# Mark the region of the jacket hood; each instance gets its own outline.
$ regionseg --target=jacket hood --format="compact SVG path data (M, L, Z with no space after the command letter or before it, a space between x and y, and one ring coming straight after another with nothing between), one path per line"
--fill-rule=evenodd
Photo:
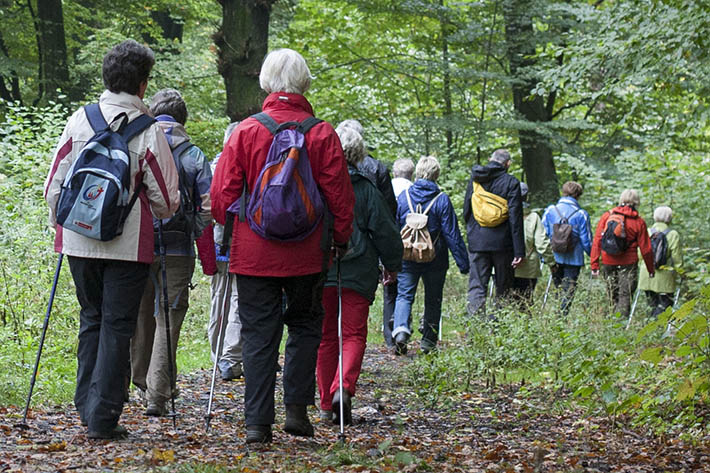
M423 179L417 179L412 186L408 188L408 191L413 200L419 202L426 202L432 199L442 191L434 181Z
M480 165L474 165L472 172L474 182L484 183L489 182L493 180L499 176L506 173L507 169L504 165L495 162L491 162L484 166Z
M639 213L631 207L629 206L617 206L610 211L618 214L622 214L628 217L638 217Z
M175 121L174 118L169 115L157 115L156 120L163 131L166 137L171 149L175 149L179 145L185 141L189 141L189 137L183 125Z

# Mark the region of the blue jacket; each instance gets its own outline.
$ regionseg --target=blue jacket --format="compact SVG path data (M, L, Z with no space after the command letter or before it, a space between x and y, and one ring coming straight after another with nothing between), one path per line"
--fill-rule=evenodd
M560 253L554 252L555 261L560 264L579 266L584 266L584 253L590 254L592 245L592 237L590 225L589 214L579 206L577 200L568 196L560 198L556 205L557 212L554 205L549 206L544 213L542 220L546 232L549 238L553 232L553 225L561 220L560 213L572 225L575 242L575 247L573 251L569 253Z
M429 212L427 227L433 240L435 240L436 256L434 260L428 263L419 263L408 261L403 261L403 272L417 270L445 270L449 267L448 250L450 250L459 269L464 274L468 272L470 267L467 250L459 229L457 218L452 204L447 194L443 194L438 198ZM418 178L408 190L414 207L418 204L422 204L422 210L441 191L435 182ZM407 190L398 196L397 221L401 229L405 224L406 216L410 211L407 199Z

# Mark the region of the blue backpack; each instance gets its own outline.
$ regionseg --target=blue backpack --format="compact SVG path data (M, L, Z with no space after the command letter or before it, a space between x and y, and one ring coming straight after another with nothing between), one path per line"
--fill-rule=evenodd
M265 239L284 241L300 241L305 239L318 227L325 213L325 205L313 176L305 145L305 134L322 120L310 117L302 122L291 121L279 124L264 112L252 116L268 129L274 137L263 167L250 194L249 200L245 206L246 192L227 211L234 213L238 212L241 221L246 220L253 231Z
M66 175L57 205L57 223L66 229L96 240L109 241L122 233L123 225L142 187L142 182L136 189L133 196L129 196L131 170L130 165L130 157L127 143L156 120L145 114L129 123L125 113L118 115L114 120L124 120L118 130L114 132L106 122L102 115L98 104L91 104L84 107L87 118L95 134L82 149Z

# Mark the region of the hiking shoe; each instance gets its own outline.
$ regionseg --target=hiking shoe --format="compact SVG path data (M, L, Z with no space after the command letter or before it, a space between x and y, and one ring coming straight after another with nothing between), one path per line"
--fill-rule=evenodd
M246 428L246 440L245 440L247 444L258 443L268 443L272 442L272 433L270 425L248 425Z
M147 407L145 411L145 416L161 417L167 415L166 403L163 401L147 401Z
M332 410L327 410L321 409L320 412L320 421L323 422L332 422L334 417L333 414Z
M409 337L406 332L403 331L398 333L395 337L395 348L394 353L399 356L407 354L407 345Z
M436 345L434 344L426 343L422 341L421 345L420 343L420 348L421 352L425 355L436 351Z
M285 419L284 430L292 435L310 437L314 437L314 429L307 415L307 406L303 404L288 404L285 406L286 410L286 417Z
M93 439L102 439L107 440L122 439L127 438L129 434L126 428L120 425L116 425L112 430L106 431L94 431L90 430L87 434L88 438Z
M343 406L343 417L344 425L352 425L352 411L351 413L352 406L350 393L344 389L342 402ZM333 397L332 405L333 423L338 425L340 422L340 405L341 401L340 396L340 389L337 389Z
M225 369L220 369L221 379L224 381L230 381L244 377L243 376L243 372L241 364L237 364L232 366Z

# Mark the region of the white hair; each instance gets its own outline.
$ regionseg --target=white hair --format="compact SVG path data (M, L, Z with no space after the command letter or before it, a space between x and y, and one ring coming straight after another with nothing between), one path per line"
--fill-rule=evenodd
M414 173L415 166L412 160L408 158L401 158L396 160L393 164L392 169L392 173L395 178L399 177L404 178L411 180Z
M619 202L619 206L629 205L628 206L636 207L640 205L640 199L638 191L634 189L625 189L620 195Z
M431 156L422 156L419 160L416 166L415 173L416 178L429 180L434 181L438 179L440 171L440 165L438 161L435 157Z
M345 128L345 127L354 129L356 131L361 135L364 137L364 130L362 125L358 120L354 119L346 119L338 124L337 128Z
M226 145L228 140L232 133L239 124L241 122L237 121L229 124L226 129L224 134L223 145Z
M267 93L282 92L288 93L303 94L309 89L312 78L311 73L305 60L299 53L291 49L284 48L272 51L268 54L263 62L259 78L260 87Z
M345 155L346 160L351 166L356 166L366 157L366 150L363 138L358 132L351 128L343 127L336 130L341 142L342 147Z
M497 163L505 165L505 163L511 160L511 157L508 151L504 149L498 149L493 153L489 159L489 161L497 162Z
M672 211L671 207L667 206L658 206L654 211L653 217L656 222L670 223L672 219Z

